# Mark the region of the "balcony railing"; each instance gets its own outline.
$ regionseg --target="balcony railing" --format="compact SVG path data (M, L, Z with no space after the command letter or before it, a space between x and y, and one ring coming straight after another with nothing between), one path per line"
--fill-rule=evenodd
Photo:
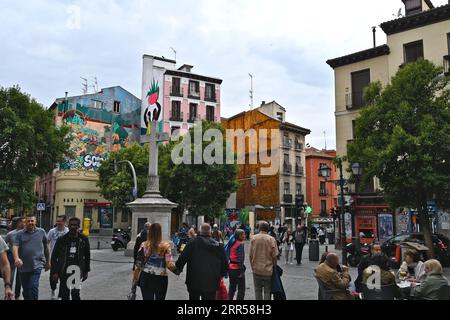
M445 76L450 76L450 55L445 55L443 59L444 73Z
M295 150L299 150L302 151L303 149L303 144L296 141L295 144Z
M218 117L212 116L208 116L207 114L204 118L204 120L211 122L218 122Z
M303 176L304 174L304 168L296 165L295 170L295 175L298 176Z
M210 102L217 102L217 100L215 94L209 95L207 95L205 94L204 100Z
M284 163L286 164L283 164L283 173L287 174L291 174L292 172L292 165L288 164Z
M319 196L328 196L328 194L326 190L320 189L319 192Z
M177 121L182 122L183 120L183 112L173 112L173 110L170 117L170 121Z
M198 99L199 101L200 97L200 92L195 91L193 90L189 90L188 93L188 98L194 99Z
M346 94L345 98L346 100L346 109L348 110L352 110L357 109L364 106L365 102L364 104L363 92L361 91L359 92L355 92Z
M292 194L288 194L286 192L283 196L283 202L286 203L292 204L293 202L293 198Z
M184 89L180 87L176 86L170 86L170 95L172 96L179 97L183 97L184 95Z
M190 113L188 119L188 121L186 122L192 123L199 120L202 120L200 116L198 114Z
M291 149L292 147L292 141L289 139L290 140L284 139L282 141L282 148Z

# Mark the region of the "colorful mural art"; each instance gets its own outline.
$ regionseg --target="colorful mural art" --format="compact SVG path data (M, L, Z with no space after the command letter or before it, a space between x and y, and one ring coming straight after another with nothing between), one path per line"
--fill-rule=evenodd
M162 111L161 105L158 101L159 97L159 86L157 81L153 80L146 96L149 104L147 108L145 109L144 114L144 120L146 128L146 135L150 135L150 121L159 121L160 119L161 109Z
M141 104L140 100L120 87L105 88L99 93L75 97L70 97L66 100L62 99L57 100L58 116L61 117L61 122L70 127L73 139L71 143L70 150L73 156L60 163L60 170L79 170L96 171L100 166L102 161L107 158L109 152L116 151L128 146L133 141L138 141L140 133L140 114Z

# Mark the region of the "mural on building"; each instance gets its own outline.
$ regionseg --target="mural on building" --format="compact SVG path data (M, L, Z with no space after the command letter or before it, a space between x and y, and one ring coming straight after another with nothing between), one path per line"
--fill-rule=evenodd
M159 86L157 81L153 80L150 87L146 97L149 104L144 112L144 121L146 128L146 134L150 136L150 121L159 121L162 108L158 101L159 97Z
M103 89L100 93L70 98L66 101L62 100L58 103L58 113L62 118L62 122L66 125L70 127L73 138L70 147L72 156L64 160L60 165L60 170L79 170L96 171L99 167L102 161L107 157L109 152L116 151L128 146L133 141L137 141L139 137L140 100L134 97L123 89L119 87L112 87L114 88ZM113 110L114 105L118 106L116 110Z
M391 238L393 235L393 218L392 214L379 214L379 239L381 240L385 240Z

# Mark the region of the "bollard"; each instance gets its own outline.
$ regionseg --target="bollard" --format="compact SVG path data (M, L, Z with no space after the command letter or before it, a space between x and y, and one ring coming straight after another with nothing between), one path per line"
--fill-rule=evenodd
M100 241L98 241L97 244L97 249L100 250Z
M328 245L326 245L325 248L325 252L328 252Z

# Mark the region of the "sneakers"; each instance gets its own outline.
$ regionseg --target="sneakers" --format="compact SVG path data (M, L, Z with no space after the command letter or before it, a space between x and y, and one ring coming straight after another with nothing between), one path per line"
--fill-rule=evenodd
M52 291L51 296L51 300L58 300L58 298L55 293L55 291Z

